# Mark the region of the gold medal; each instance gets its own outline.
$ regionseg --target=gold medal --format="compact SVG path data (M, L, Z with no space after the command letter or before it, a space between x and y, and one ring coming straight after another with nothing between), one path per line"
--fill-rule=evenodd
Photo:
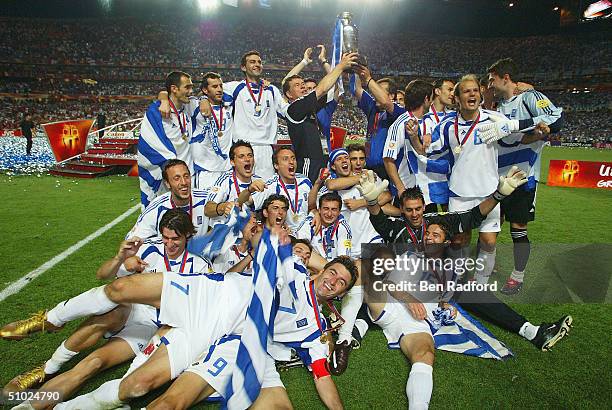
M325 343L324 344L328 343L329 339L327 333L325 332L323 332L320 338L321 343Z
M455 154L460 154L462 150L462 147L460 146L456 146L453 151L454 151Z
M257 104L255 107L255 112L259 113L260 111L261 113L262 108L260 104Z
M292 218L294 222L297 222L299 218L299 215L295 214L294 214Z
M219 131L218 133L218 137L222 137L223 135L223 131Z
M182 135L183 140L186 141L188 140L188 135L185 131Z

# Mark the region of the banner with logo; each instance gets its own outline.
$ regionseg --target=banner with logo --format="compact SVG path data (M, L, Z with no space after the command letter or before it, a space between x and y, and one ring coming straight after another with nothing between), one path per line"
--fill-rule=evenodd
M552 186L560 186L582 188L597 188L612 189L612 162L599 162L568 160L550 160L547 185Z
M335 126L331 126L330 131L330 150L332 150L343 147L345 137L347 133L347 129L341 127Z
M90 119L78 120L61 121L42 125L45 132L54 155L57 162L61 162L85 152L87 137L94 121Z

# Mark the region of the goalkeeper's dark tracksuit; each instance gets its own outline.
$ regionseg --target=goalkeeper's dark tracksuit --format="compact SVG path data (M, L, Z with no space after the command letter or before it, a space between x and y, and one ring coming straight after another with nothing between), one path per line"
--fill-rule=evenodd
M492 291L466 291L454 294L453 300L460 304L465 310L502 328L512 332L518 333L523 324L527 322L526 319L497 298ZM376 215L370 214L370 220L375 229L387 243L411 243L412 239L408 231L409 228L421 244L423 240L423 226L413 230L404 218L391 219L381 211ZM481 214L479 206L476 206L469 211L446 213L432 213L424 215L424 222L428 224L436 219L441 220L449 226L452 235L478 227L486 217ZM366 320L371 324L368 316L363 308L358 317Z

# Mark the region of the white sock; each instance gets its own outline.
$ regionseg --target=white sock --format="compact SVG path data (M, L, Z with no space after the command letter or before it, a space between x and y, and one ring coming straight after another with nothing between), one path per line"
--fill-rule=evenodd
M524 278L524 271L518 272L520 271L514 270L513 271L511 275L511 279L515 279L514 280L519 282L523 282Z
M362 338L364 337L369 327L368 323L365 320L361 319L357 319L355 322L355 326L361 337Z
M65 347L65 339L55 351L52 356L45 364L44 372L49 375L54 374L58 371L63 364L67 362L78 353L70 350Z
M114 409L119 406L124 402L119 399L119 387L122 379L115 379L102 384L99 388L92 392L92 397L95 403L100 406L99 409Z
M478 284L486 284L488 281L495 265L496 249L491 252L486 251L481 248L478 254L478 258L483 265L482 269L476 269L475 278Z
M345 322L340 328L338 336L338 342L348 341L352 342L352 331L359 311L363 303L363 286L358 286L356 285L351 288L347 294L343 297L342 302L341 316L344 318Z
M412 367L407 381L406 390L410 410L422 410L427 409L430 401L433 388L433 369L430 365L420 362L412 363Z
M103 314L113 309L118 305L110 300L106 295L104 291L105 285L89 290L80 294L75 297L59 303L56 307L48 311L47 316L47 321L56 326L62 326L69 321L88 316Z
M530 341L534 339L537 334L539 327L534 325L529 322L525 322L522 326L519 331L519 335Z
M35 410L34 408L29 401L25 401L11 408L11 410Z

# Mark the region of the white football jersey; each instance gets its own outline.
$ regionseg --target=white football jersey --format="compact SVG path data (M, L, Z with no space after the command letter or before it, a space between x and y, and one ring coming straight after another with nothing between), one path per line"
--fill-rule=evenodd
M303 224L308 215L308 196L312 188L312 184L308 177L304 175L296 173L295 177L297 184L284 184L284 189L278 174L276 174L266 182L266 189L262 192L257 192L252 195L255 209L261 209L265 200L272 194L279 194L285 196L289 202L289 207L286 219L286 223L293 233L298 231Z
M336 191L339 194L343 201L341 212L344 218L348 222L352 235L352 251L351 256L354 258L361 258L361 244L374 243L383 243L382 238L375 229L370 221L369 214L367 207L360 208L352 211L348 209L344 203L345 199L360 199L363 197L355 185L348 189ZM318 198L329 191L324 185L318 193ZM378 176L375 181L379 181Z
M498 182L498 155L497 144L485 144L479 137L478 125L490 123L492 116L504 118L501 114L488 110L480 109L478 123L463 120L458 113L449 113L434 129L432 135L432 144L441 139L445 149L449 149L454 156L450 158L453 162L449 182L450 194L461 197L486 197L496 190Z
M198 106L192 115L194 129L190 144L195 171L228 171L231 167L229 156L229 152L233 142L233 126L232 107L228 105L214 105L210 117L204 117L201 113Z
M255 145L270 145L276 143L276 139L278 124L278 114L286 118L289 103L285 101L279 89L273 85L266 86L260 98L260 85L250 83L250 92L245 80L228 82L223 84L223 91L232 98L234 106L234 140L241 139ZM256 108L258 101L261 106L258 112Z
M314 249L324 258L328 261L330 261L339 256L352 256L352 235L350 226L341 213L336 221L327 227L322 226L318 234L311 227L311 233L310 242Z
M175 205L171 199L171 193L168 192L154 199L145 209L130 232L126 235L126 239L135 236L144 239L160 235L158 229L161 218L166 211L175 207ZM196 235L206 234L209 226L209 219L205 216L204 211L205 205L209 198L209 190L198 190L192 189L191 203L180 208L191 215L192 221L196 231Z
M210 187L208 201L213 201L218 204L231 201L236 201L240 193L244 190L248 188L251 182L256 179L262 179L256 175L252 176L251 181L247 182L242 182L236 175L234 170L229 170L220 176L211 188ZM209 225L213 226L219 223L224 223L229 220L229 216L222 216L218 217L210 218Z

